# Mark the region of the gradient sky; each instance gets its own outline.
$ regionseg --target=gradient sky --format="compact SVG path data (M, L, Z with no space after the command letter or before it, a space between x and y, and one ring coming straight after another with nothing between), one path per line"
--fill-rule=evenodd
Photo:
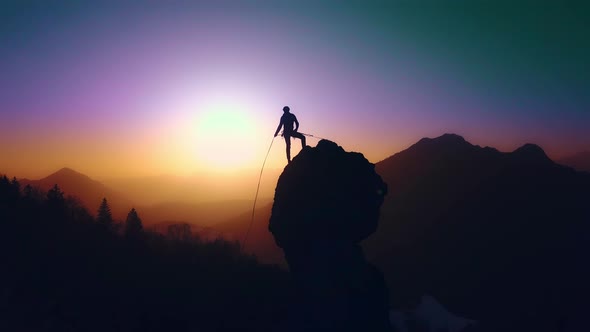
M37 177L67 166L92 176L119 176L165 174L185 175L214 170L226 171L260 167L285 104L290 106L301 122L300 131L333 140L347 149L362 152L374 163L425 137L433 137L451 131L462 135L472 143L510 151L527 142L539 143L552 158L590 149L590 11L582 2L498 1L418 1L358 2L298 1L235 1L204 2L186 1L1 1L0 6L0 171L19 176ZM269 168L285 165L284 141L276 140L269 158ZM294 153L298 151L299 141L293 141Z

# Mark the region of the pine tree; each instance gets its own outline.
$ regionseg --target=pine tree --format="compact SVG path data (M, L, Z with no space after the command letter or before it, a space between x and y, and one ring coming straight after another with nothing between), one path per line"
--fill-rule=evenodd
M7 176L5 175L0 177L0 185L1 197L5 204L14 204L20 197L20 184L15 177L10 181Z
M184 223L181 223L177 224L173 224L168 226L167 231L167 237L173 240L178 241L190 241L192 237L191 229L189 224Z
M55 184L47 193L47 199L49 203L55 203L65 201L64 194L61 190L57 184Z
M12 203L9 198L10 198L12 189L10 182L7 176L6 175L2 175L1 177L0 175L0 212L5 207L10 207Z
M126 219L125 228L125 236L128 237L136 237L143 232L143 227L142 222L137 213L135 209L136 208L132 208L128 214Z
M47 193L47 206L50 216L57 219L61 220L65 216L66 206L65 196L63 191L59 187L56 183Z
M24 197L27 199L32 199L33 197L33 189L31 185L29 184L28 184L24 187L23 191Z
M10 182L10 181L6 175L2 175L1 177L0 175L0 188L7 188L9 186Z
M112 227L114 223L110 207L107 201L104 197L99 207L97 215L97 222L101 225L107 226L108 228Z
M16 178L17 177L13 177L12 182L11 180L11 185L13 190L13 194L17 196L17 198L20 197L20 192L21 188L20 184Z
M34 187L29 184L28 184L22 190L24 199L29 202L41 202L44 198L44 194L38 187Z

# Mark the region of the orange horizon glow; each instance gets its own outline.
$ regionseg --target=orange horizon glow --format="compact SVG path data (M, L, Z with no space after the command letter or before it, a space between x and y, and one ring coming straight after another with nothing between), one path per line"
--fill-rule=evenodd
M163 126L160 131L153 130L154 136L138 136L133 139L125 140L118 139L116 135L73 138L66 135L62 138L41 139L37 141L32 139L3 145L0 150L3 157L0 164L0 172L12 176L35 179L46 176L64 167L68 167L92 177L103 178L141 177L167 175L186 176L208 174L217 175L243 173L258 174L276 126L269 117L265 124L248 118L245 110L241 113L224 112L204 114L182 122L176 127ZM410 146L421 138L417 135L378 144L367 139L361 140L349 135L343 135L333 140L346 150L363 153L370 162L376 163ZM278 135L274 140L265 168L270 169L282 169L286 164L284 139ZM528 141L516 143L508 141L491 142L484 139L474 140L468 136L462 135L473 144L484 146L491 146L505 152L512 151ZM299 142L295 140L292 143L292 155L295 156L300 150ZM302 124L301 131L305 132L306 125L305 117L298 115ZM308 145L315 146L319 139L308 138ZM445 132L441 132L434 135L425 135L422 137L435 137ZM225 122L235 116L235 121ZM556 154L548 154L552 158ZM359 139L364 137L359 133Z

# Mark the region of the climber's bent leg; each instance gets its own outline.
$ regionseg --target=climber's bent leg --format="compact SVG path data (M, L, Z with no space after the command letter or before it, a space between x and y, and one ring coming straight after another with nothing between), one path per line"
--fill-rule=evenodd
M302 149L305 148L306 144L306 139L304 135L298 132L294 132L290 135L293 137L301 139Z

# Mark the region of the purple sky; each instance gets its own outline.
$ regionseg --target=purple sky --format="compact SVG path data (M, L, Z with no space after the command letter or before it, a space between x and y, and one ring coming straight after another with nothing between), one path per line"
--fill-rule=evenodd
M284 105L289 105L301 122L301 131L334 140L347 149L363 152L374 163L426 136L431 137L451 131L462 135L473 143L511 150L527 142L539 143L554 158L590 148L589 46L587 25L583 20L587 8L570 5L468 5L410 5L406 2L390 2L390 6L301 2L253 2L246 6L231 1L191 5L188 1L155 5L150 2L55 2L33 6L9 2L2 5L0 44L0 154L0 170L36 174L67 165L92 174L144 174L175 172L188 173L202 167L202 159L185 156L197 154L201 137L193 135L212 112L229 111L244 114L249 131L240 132L240 149L252 150L253 154L235 167L257 167L265 153ZM283 145L271 152L271 166L278 167L284 164ZM219 131L235 128L220 126Z

